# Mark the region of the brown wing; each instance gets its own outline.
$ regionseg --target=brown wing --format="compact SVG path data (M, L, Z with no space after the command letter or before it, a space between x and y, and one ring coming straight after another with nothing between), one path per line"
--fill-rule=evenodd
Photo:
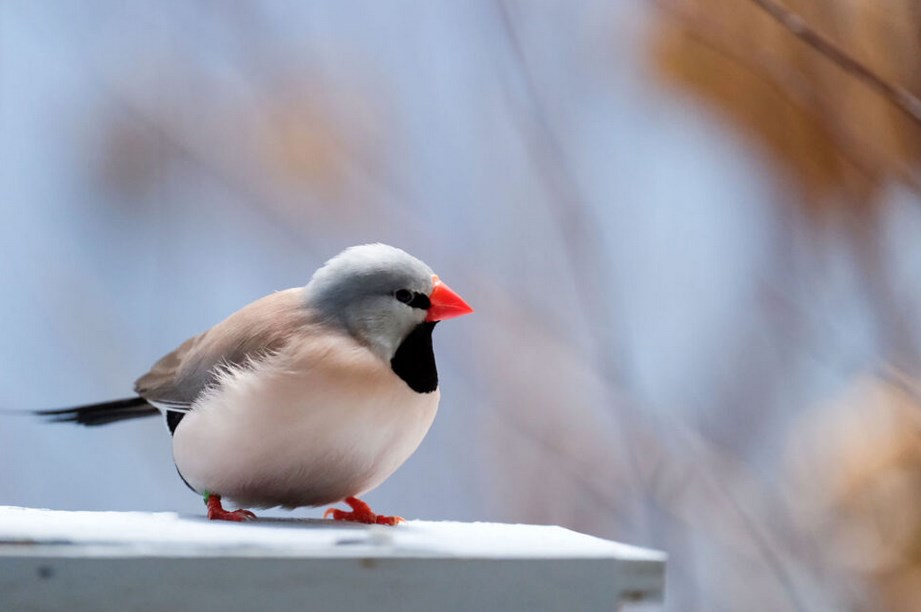
M288 342L294 333L308 323L309 314L303 303L303 288L297 288L274 293L246 306L209 330L186 341L175 350L162 358L148 372L135 382L135 391L144 398L153 402L176 407L188 407L213 380L219 367L238 365L249 359L278 350Z

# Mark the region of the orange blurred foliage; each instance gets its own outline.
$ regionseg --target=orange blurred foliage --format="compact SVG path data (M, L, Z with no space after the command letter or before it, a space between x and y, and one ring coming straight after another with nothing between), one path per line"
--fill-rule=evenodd
M846 583L867 585L870 591L865 597L872 603L866 608L899 611L917 610L921 604L921 474L921 402L914 381L905 382L872 376L860 378L838 398L827 405L807 413L792 434L789 454L791 507L802 531L821 541L821 563Z
M882 186L893 179L909 183L916 189L921 185L916 168L921 158L921 125L886 97L806 43L749 0L727 3L714 0L659 0L663 18L653 41L652 55L658 74L669 84L700 97L730 118L737 128L767 150L801 196L797 203L818 216L842 206L868 213ZM785 7L801 16L811 29L826 37L887 82L921 93L921 5L914 0L891 0L882 4L873 0L791 0Z

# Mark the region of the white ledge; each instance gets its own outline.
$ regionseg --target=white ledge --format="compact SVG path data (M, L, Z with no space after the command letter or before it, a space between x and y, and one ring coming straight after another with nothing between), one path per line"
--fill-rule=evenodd
M349 605L352 611L429 610L609 610L625 600L659 600L662 596L665 554L601 539L550 526L413 521L395 527L371 526L312 519L261 519L243 524L215 522L168 513L112 512L72 512L0 507L0 595L4 609L57 610L92 610L121 609L328 610Z

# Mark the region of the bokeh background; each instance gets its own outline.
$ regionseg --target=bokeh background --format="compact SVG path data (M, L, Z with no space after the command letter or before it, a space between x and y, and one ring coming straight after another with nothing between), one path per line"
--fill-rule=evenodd
M783 0L810 28L797 34L763 9L774 0L638 0L415 2L36 2L1 0L0 13L0 409L25 411L122 397L155 359L250 301L274 290L303 284L322 262L349 244L384 240L423 258L476 307L477 315L440 326L435 338L444 394L439 417L417 454L367 500L383 511L421 518L552 523L669 552L667 610L918 610L921 606L921 110L911 108L921 91L921 9L915 0ZM48 425L20 416L5 416L0 425L0 503L66 509L202 512L202 504L175 476L166 429L156 419L93 429ZM809 37L813 30L869 70L866 75Z

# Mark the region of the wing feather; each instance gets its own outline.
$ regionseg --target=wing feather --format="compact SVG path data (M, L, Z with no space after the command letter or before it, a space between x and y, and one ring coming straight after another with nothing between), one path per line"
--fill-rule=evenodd
M162 358L144 375L135 382L135 391L156 407L169 411L184 412L189 410L196 398L215 381L222 368L236 367L281 349L300 330L309 324L309 312L304 303L303 287L274 293L248 305L207 331L187 340L175 350Z

